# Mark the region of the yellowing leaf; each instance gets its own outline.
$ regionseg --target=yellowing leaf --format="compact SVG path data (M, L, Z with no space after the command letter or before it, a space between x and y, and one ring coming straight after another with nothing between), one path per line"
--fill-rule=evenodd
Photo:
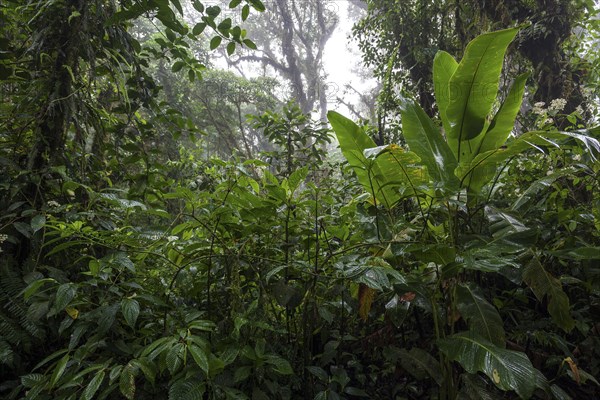
M362 283L359 286L358 296L359 304L359 314L361 318L365 321L367 321L368 317L374 297L376 291Z
M70 317L75 320L76 319L78 318L79 314L79 310L78 310L75 308L71 307L67 307L65 310Z

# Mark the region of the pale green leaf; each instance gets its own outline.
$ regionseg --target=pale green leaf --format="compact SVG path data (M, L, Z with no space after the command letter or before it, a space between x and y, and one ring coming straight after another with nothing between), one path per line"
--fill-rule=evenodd
M505 335L502 320L495 307L488 302L481 290L473 283L464 283L458 285L456 289L456 305L462 317L466 320L471 331L476 332L481 335L486 339L498 346L504 347L505 343Z

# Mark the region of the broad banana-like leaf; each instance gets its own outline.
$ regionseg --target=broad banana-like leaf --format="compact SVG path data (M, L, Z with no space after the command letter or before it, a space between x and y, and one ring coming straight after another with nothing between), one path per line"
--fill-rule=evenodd
M368 190L370 186L376 187L375 196L390 207L398 200L405 197L418 195L429 189L430 180L425 171L420 164L420 159L415 153L405 150L401 147L395 144L391 144L386 146L381 146L364 150L363 154L368 161L372 161L369 179L369 185L365 186ZM389 201L390 198L395 198L394 202Z
M485 378L479 374L469 374L465 373L461 375L461 389L457 396L457 400L501 400L500 396L491 390Z
M525 86L529 73L525 73L517 77L507 97L487 129L486 133L482 137L477 151L472 154L473 158L478 154L497 149L505 143L512 130L522 102ZM471 195L479 194L484 185L493 177L496 171L495 166L485 164L480 167L473 169L464 184Z
M519 112L522 103L526 82L530 74L525 73L518 76L515 80L507 97L494 117L480 144L478 152L484 152L497 149L505 143L509 136L514 126L515 120Z
M450 99L450 92L449 85L450 79L458 67L458 62L448 53L444 51L438 51L434 59L433 68L433 75L435 98L446 135L450 131L450 127L446 112Z
M466 183L473 171L478 170L478 178L481 186L487 184L496 175L498 165L511 157L515 156L524 152L531 148L535 148L542 151L541 147L560 147L560 143L566 140L573 138L584 145L593 158L595 153L600 152L600 142L594 138L578 132L544 131L532 131L523 134L511 142L504 148L500 148L480 153L470 162L461 162L455 171L456 176L461 180L462 186L467 186Z
M438 340L438 347L450 360L458 362L468 373L484 372L497 387L505 391L514 390L523 400L531 397L536 385L536 371L526 354L502 348L471 332L455 334L447 338Z
M566 332L570 332L576 324L571 316L570 309L569 298L563 290L560 281L550 274L543 266L537 257L533 257L523 271L523 280L531 289L538 300L542 302L545 297L548 304L547 309L555 323Z
M496 308L487 301L480 288L471 282L457 285L456 292L457 308L461 315L467 322L470 330L480 335L497 346L505 347L505 334L502 320Z
M469 161L477 148L465 142L475 138L480 135L486 124L486 120L496 99L504 56L508 46L520 28L512 28L480 35L467 45L463 58L449 81L450 100L446 112L450 129L447 135L450 146L459 162Z
M403 132L404 137L411 151L417 154L421 159L422 164L426 166L429 174L433 181L446 191L453 191L458 188L459 182L453 172L457 166L457 161L448 145L438 129L430 118L414 100L408 99L403 99L401 108Z
M359 182L378 202L389 208L391 208L400 198L400 194L391 187L389 185L385 186L385 176L378 169L374 160L370 160L362 153L367 149L376 147L375 143L364 131L364 130L349 119L333 111L328 111L328 118L337 137L342 153L355 172Z

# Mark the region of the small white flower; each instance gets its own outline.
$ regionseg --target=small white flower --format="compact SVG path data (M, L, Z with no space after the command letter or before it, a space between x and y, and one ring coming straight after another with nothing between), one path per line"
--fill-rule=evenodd
M578 105L575 110L576 113L580 115L583 115L584 111L582 107L580 106L582 105Z
M549 176L553 174L554 173L553 169L549 169L546 173L547 176Z
M47 206L50 208L56 208L60 207L60 204L57 202L53 200L51 200L47 202Z
M573 156L573 160L576 161L580 161L581 159L581 155L579 154L577 154Z
M176 236L168 236L166 239L169 241L167 242L172 242L178 240L178 237Z
M549 107L549 109L556 111L562 111L566 105L567 103L567 101L565 99L559 98L551 101L551 103Z
M549 125L554 123L553 119L551 118L547 118L545 122L546 124L550 124Z
M8 239L8 235L4 234L0 234L0 244L7 240Z

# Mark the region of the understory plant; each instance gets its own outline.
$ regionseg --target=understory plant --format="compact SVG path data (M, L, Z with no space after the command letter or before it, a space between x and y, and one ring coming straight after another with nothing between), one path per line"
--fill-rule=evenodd
M598 188L596 155L600 147L592 132L545 130L512 135L529 74L518 75L504 99L497 97L505 52L520 28L513 28L481 35L469 43L459 63L449 53L438 51L433 66L435 95L442 127L430 118L413 99L406 97L401 104L402 134L409 149L392 144L377 147L364 129L334 111L327 114L345 157L368 196L367 202L374 215L377 239L368 251L402 273L402 279L391 294L367 282L359 296L360 308L366 317L375 296L386 296L385 315L398 330L416 330L408 324L417 323L418 338L406 338L400 343L389 343L391 359L416 381L430 380L437 384L433 390L414 389L415 393L444 399L500 397L499 391L515 392L519 398L571 398L568 393L597 394L597 382L577 361L583 345L597 335L597 321L592 316L597 307L597 292L592 288L594 279L580 279L598 272L592 261L599 259L597 220L591 204L583 206L589 218L582 217L581 202L573 205L569 196L581 196L585 190L592 200ZM516 163L529 162L532 150L546 154L546 158L563 156L559 171L544 174L521 186L523 175L513 175ZM575 231L582 224L595 235L565 237L564 229ZM573 302L579 303L581 294L596 305L573 310ZM562 221L550 234L548 217ZM566 158L583 155L589 163L578 163ZM551 201L557 213L551 217L546 208ZM415 318L407 318L411 308ZM564 237L557 241L553 235Z

